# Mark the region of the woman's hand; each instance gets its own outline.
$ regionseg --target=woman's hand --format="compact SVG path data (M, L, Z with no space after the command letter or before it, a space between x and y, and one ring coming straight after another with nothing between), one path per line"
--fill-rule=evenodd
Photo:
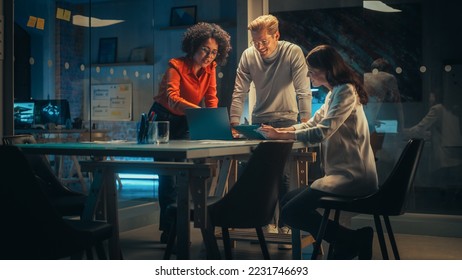
M276 130L280 132L283 131L295 131L295 128L292 126L288 127L280 128L276 128Z
M289 127L289 128L276 129L271 126L267 125L262 125L258 130L266 139L287 140L295 140L295 137L294 128Z

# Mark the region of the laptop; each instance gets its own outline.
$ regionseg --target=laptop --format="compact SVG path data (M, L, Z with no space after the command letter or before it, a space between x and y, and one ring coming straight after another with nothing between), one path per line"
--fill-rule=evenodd
M186 109L185 112L189 128L189 135L191 140L232 140L234 139L231 131L231 127L229 122L229 118L228 111L226 107L219 107L217 108L196 108Z
M259 126L251 125L241 125L233 127L244 136L241 138L233 138L227 107L219 107L217 108L208 108L186 109L185 112L189 128L189 132L190 140L224 140L257 139L264 140L265 138L255 130Z

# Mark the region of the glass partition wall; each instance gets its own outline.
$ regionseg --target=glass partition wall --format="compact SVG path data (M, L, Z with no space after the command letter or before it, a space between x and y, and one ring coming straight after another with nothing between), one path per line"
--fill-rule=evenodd
M62 1L42 0L38 1L16 0L14 9L15 61L14 123L15 134L32 133L39 142L108 141L118 140L127 141L136 141L137 123L142 113L150 109L154 92L154 60L153 56L154 38L153 28L154 22L154 2L147 0L94 1L76 0ZM59 176L71 186L84 189L79 169L75 167L76 162L74 158L49 156L51 164L55 167ZM123 183L127 189L130 182L124 182L122 173L118 184ZM152 180L143 182L138 180L135 184L153 184ZM152 188L149 193L152 198Z
M59 135L67 138L80 137L86 141L116 139L131 140L136 138L136 121L141 112L146 112L150 107L154 90L153 67L153 57L154 35L152 31L154 10L152 1L84 1L80 0L66 1L15 1L15 99L16 133L29 129L57 130L64 132L74 129L78 133L92 129L94 133L75 135Z
M32 129L44 141L58 137L63 141L136 140L136 124L142 112L148 112L169 58L182 55L180 47L182 35L187 26L170 26L170 15L172 7L197 6L197 21L219 22L232 36L233 50L226 65L217 71L220 106L230 106L236 67L242 51L239 47L248 42L246 15L253 19L251 3L259 1L181 1L135 0L94 1L74 0L61 1L43 0L37 1L15 0L15 103L16 134ZM427 140L408 208L411 212L460 215L462 211L462 138L461 134L462 74L462 26L457 23L461 5L458 1L403 0L383 1L275 1L264 1L269 11L280 19L281 39L299 44L306 53L318 44L330 44L336 47L350 64L364 79L371 97L370 103L366 106L381 182L387 177L409 137L423 137ZM326 94L324 88L313 88L313 112L321 105ZM69 133L51 134L49 130Z
M449 1L438 3L423 1L344 1L342 6L339 0L324 4L288 2L270 1L269 10L280 19L281 39L299 44L306 53L319 44L329 44L334 46L343 56L356 72L364 78L364 84L370 98L365 108L371 134L371 143L375 152L379 181L383 182L390 173L408 139L413 136L426 139L423 157L420 163L414 187L411 191L408 209L413 212L455 214L462 214L462 86L462 56L460 52L462 40L458 35L462 30L462 26L456 22L462 4ZM313 112L323 104L327 92L326 88L313 88Z

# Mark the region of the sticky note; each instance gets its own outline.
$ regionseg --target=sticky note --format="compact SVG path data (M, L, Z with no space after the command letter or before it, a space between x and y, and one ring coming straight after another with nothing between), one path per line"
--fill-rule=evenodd
M71 11L69 10L64 10L63 20L70 21L71 17Z
M45 20L46 19L41 18L37 18L36 28L42 30L44 30Z
M64 9L60 8L57 8L56 14L56 18L59 19L64 19Z
M29 16L29 21L28 19L27 26L29 27L33 27L31 28L35 27L37 20L37 18L33 16Z

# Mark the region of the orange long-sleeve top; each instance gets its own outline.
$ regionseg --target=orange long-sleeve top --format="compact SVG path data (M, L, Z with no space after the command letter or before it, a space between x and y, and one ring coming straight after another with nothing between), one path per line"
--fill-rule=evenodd
M216 82L216 63L215 61L208 65L198 77L193 70L193 62L191 58L182 57L180 58L174 58L169 61L168 67L159 86L159 93L153 99L159 103L175 115L184 115L185 109L190 108L199 108L199 105L204 98L205 107L211 107L216 108L218 105Z

